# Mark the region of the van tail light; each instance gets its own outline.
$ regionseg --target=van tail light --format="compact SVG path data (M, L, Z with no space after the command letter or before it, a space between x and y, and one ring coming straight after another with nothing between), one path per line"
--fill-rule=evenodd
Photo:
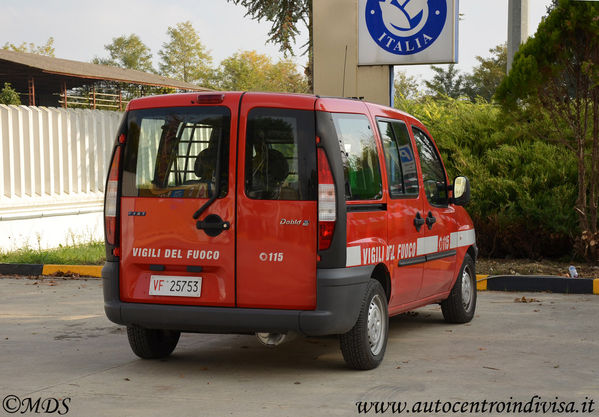
M319 250L326 250L331 246L336 222L336 197L335 186L329 163L323 148L318 148L318 204Z
M112 160L105 192L105 205L104 209L105 223L105 230L106 242L110 245L116 245L117 214L118 196L119 164L120 166L120 148L117 147Z

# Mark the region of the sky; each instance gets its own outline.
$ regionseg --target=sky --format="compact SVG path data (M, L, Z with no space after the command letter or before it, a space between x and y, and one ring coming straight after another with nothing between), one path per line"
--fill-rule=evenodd
M489 49L506 42L507 36L508 0L459 0L459 8L462 15L459 25L458 70L466 72L470 72L478 63L476 56L486 57L490 56ZM529 35L533 35L542 18L546 13L547 7L551 4L551 0L529 0L529 16L528 21ZM428 65L419 65L415 66L409 66L395 67L410 75L427 79L431 78L433 73ZM445 64L440 66L447 67Z
M30 42L43 45L49 37L54 37L55 57L89 62L94 57L107 57L105 46L115 37L136 33L150 49L157 67L158 52L167 40L167 28L189 19L198 32L202 42L210 52L216 65L239 50L255 50L277 59L282 58L277 45L267 43L270 22L257 22L245 16L245 9L222 0L93 0L2 0L2 11L0 15L0 44ZM460 11L463 15L459 30L459 69L468 72L477 64L476 56L489 56L488 50L507 40L507 10L508 0L459 0ZM529 31L533 34L551 0L529 0ZM428 65L396 67L420 79L432 77L432 72ZM307 39L307 30L301 27L301 34L294 49L298 55ZM298 56L293 59L299 65L305 65L306 57Z

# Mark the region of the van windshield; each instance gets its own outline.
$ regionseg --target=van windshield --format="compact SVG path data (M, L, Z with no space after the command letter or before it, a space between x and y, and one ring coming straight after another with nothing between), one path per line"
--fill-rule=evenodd
M226 194L228 179L228 158L230 119L230 112L227 107L196 107L166 108L131 111L128 115L128 131L124 154L122 195L126 197L197 198L211 198L215 189L216 165L218 146L221 145L221 189L220 198Z

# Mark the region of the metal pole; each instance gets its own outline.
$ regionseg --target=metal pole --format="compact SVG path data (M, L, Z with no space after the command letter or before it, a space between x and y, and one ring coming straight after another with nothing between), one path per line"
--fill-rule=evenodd
M394 101L395 96L394 75L394 67L393 65L389 65L389 88L390 94L389 92L390 97L390 101L389 105L390 107L394 107L395 102Z
M28 84L29 100L29 106L34 106L36 105L35 100L35 81L34 77L30 77L29 80Z
M63 106L65 109L68 108L67 97L67 92L66 81L63 81L62 85L63 93Z
M528 37L528 0L509 0L508 11L508 31L507 54L507 71L510 71L515 53L517 52L520 46Z

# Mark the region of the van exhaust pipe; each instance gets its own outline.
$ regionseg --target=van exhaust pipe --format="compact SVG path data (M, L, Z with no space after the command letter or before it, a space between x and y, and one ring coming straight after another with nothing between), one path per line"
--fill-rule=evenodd
M295 333L274 333L260 332L255 334L259 342L265 346L273 348L283 343L294 339L296 335Z

